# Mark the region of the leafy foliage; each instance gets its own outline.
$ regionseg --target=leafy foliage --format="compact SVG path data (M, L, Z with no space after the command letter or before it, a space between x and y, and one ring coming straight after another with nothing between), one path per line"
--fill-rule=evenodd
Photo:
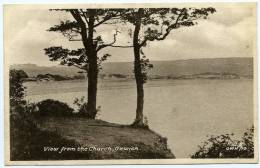
M122 16L124 20L133 24L136 25L138 20L137 18L141 18L142 32L140 34L139 41L140 47L145 46L148 41L160 40L164 40L169 34L173 29L177 29L181 27L188 27L197 24L197 20L202 19L207 19L209 15L216 12L215 8L210 7L208 8L199 8L201 9L193 8L146 8L132 9L128 9Z
M141 75L143 79L143 83L145 83L147 79L147 74L148 70L152 68L152 64L149 63L149 59L146 59L143 50L142 52L142 47L147 46L147 41L160 41L165 39L169 34L172 30L177 29L183 27L188 27L196 25L199 19L207 19L209 15L217 11L211 7L207 8L199 8L201 9L193 8L148 8L128 9L122 14L122 18L124 22L128 22L136 26L139 24L141 25L140 30L138 34L138 44L134 47L138 48L140 53L143 56L140 60L141 65L142 73ZM133 34L131 28L128 31L129 36L132 37Z
M97 52L102 49L106 47L113 46L116 41L116 36L118 35L118 31L113 35L114 39L111 43L105 43L102 38L102 35L99 35L95 28L103 24L115 24L118 19L117 19L123 10L121 9L51 9L57 11L63 11L67 12L71 14L75 20L73 21L68 20L62 21L59 24L49 28L48 31L58 32L62 34L67 37L69 41L82 41L85 47L75 50L64 49L60 46L55 46L44 49L46 55L48 55L51 61L61 61L60 64L63 65L74 66L84 70L88 72L89 62L90 48L92 48ZM105 53L102 57L98 58L98 66L100 67L101 63L107 59L110 55Z
M23 86L23 82L25 78L28 78L28 76L23 70L19 70L11 69L9 73L9 84L10 88L9 89L10 103L11 107L14 107L18 105L22 105L26 103L25 102L23 99L25 94L25 90L26 88L27 87Z
M152 65L147 57L146 59L146 56L142 50L140 50L140 52L142 56L142 58L140 60L142 77L142 83L145 83L147 81L148 77L148 75L147 75L149 70L152 68L153 68L153 63Z
M254 138L253 140L254 134L254 127L249 128L244 134L242 138L242 140L238 140L234 139L234 134L228 134L216 136L212 136L201 145L203 146L199 146L199 150L194 154L190 157L193 158L254 158Z
M87 110L87 101L86 103L85 98L83 95L80 99L76 98L73 103L74 104L78 107L78 114L82 114L86 112Z
M75 116L80 116L78 117L82 116L86 116L84 117L89 118L89 115L88 117L86 112L88 111L87 105L87 101L86 101L84 96L80 97L82 98L76 98L73 103L73 104L77 106L77 113L75 113ZM99 113L101 108L101 107L102 106L98 106L97 110L96 108L97 116L101 114Z
M80 30L79 32L80 26L76 21L65 20L67 21L60 21L60 24L58 25L56 25L48 29L48 31L51 31L63 33L61 34L66 37L70 40L72 40L76 38L76 37L79 38L78 35L79 37Z
M101 63L105 61L109 58L107 57L111 57L111 55L109 54L105 54L100 58L98 57L97 63L100 71L102 68L101 64L103 64Z
M247 130L244 134L242 138L242 141L241 141L243 145L244 148L248 150L246 150L242 151L240 156L244 158L253 158L254 156L254 127L252 126L251 128L247 129Z
M73 66L77 67L86 71L88 71L88 59L84 48L76 49L78 50L73 50L65 49L60 46L52 46L54 47L45 48L45 54L49 56L51 62L52 61L56 61L60 60L60 64L62 65Z
M65 103L55 100L49 99L47 99L42 101L38 103L37 104L38 108L38 112L36 114L37 117L65 117L72 116L74 110L71 108Z

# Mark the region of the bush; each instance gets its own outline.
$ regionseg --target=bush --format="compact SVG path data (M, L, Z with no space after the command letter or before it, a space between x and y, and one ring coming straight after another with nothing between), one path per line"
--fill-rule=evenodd
M254 127L252 127L246 131L241 139L242 140L238 140L234 139L234 134L228 134L216 136L212 136L201 145L203 146L199 146L199 150L192 155L191 158L254 158L254 142L253 138L254 132Z
M85 101L85 97L83 96L79 99L77 98L75 99L73 104L77 106L77 113L75 115L79 117L82 117L91 118L91 114L90 116L88 112L87 101ZM101 110L101 106L97 106L99 107L96 109L97 115L95 116L99 116L101 114L99 113Z
M49 99L47 99L42 101L38 103L37 104L38 108L38 112L37 112L36 116L47 117L65 117L72 116L74 110L71 108L65 103L55 100Z
M79 99L77 98L75 99L73 104L77 106L78 114L79 115L80 115L87 112L87 102L85 101L85 97L83 96Z

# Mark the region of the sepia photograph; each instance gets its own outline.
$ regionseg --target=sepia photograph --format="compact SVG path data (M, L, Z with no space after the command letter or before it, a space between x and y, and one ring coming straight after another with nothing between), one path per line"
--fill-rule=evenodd
M110 4L9 4L3 5L4 15L4 37L5 117L5 165L80 165L103 164L187 164L210 163L258 163L257 66L257 46L256 3L226 3L220 3Z

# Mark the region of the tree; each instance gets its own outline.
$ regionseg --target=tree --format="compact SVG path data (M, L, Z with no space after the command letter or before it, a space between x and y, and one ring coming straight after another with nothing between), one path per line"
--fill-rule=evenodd
M9 71L9 83L10 89L9 87L10 104L11 107L16 107L22 105L26 104L25 103L24 98L23 100L25 93L25 86L23 86L23 80L24 78L28 78L28 75L22 70L17 70L13 69Z
M196 21L199 19L207 19L209 14L213 14L216 10L213 8L202 8L200 9L194 8L140 8L138 9L130 9L125 12L122 16L123 20L125 20L130 23L134 25L133 39L134 57L134 72L136 81L137 91L137 100L136 117L133 126L141 127L145 126L144 123L143 111L144 99L144 92L143 85L147 79L147 71L154 66L149 63L149 59L147 59L141 48L145 47L149 41L160 41L165 39L169 35L172 30L177 29L183 27L188 27L193 26L198 23Z
M102 57L98 56L98 52L104 48L109 47L125 47L123 46L115 46L116 38L119 32L120 31L116 30L112 38L112 42L106 43L103 41L102 36L97 33L97 28L102 25L107 24L114 24L120 15L124 11L121 9L53 9L59 11L64 11L70 13L74 20L72 22L71 20L61 21L60 24L54 26L49 29L49 31L59 32L63 34L70 41L81 41L84 47L74 50L65 49L60 46L55 46L45 49L45 52L49 57L51 61L60 61L60 65L65 65L77 67L87 73L88 81L88 96L87 109L85 113L86 117L93 119L95 118L97 113L96 104L97 91L98 73L101 63L107 59L110 55L105 53Z

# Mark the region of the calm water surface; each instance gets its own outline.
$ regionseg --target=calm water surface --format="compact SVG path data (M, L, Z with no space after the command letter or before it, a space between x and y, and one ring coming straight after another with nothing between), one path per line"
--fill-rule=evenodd
M199 144L206 139L206 135L214 135L228 133L234 133L240 137L247 127L248 128L253 124L253 81L248 79L242 79L238 80L163 80L149 81L145 86L145 98L144 113L147 117L150 128L154 130L163 136L168 138L168 144L174 154L179 158L188 157L196 151ZM124 124L128 124L132 123L135 117L136 94L135 81L99 81L98 103L101 107L99 118L111 122ZM37 102L48 98L55 99L68 103L72 107L76 108L73 104L74 98L86 97L87 85L86 81L69 81L55 82L28 82L24 84L27 86L27 94L26 99L32 102Z

